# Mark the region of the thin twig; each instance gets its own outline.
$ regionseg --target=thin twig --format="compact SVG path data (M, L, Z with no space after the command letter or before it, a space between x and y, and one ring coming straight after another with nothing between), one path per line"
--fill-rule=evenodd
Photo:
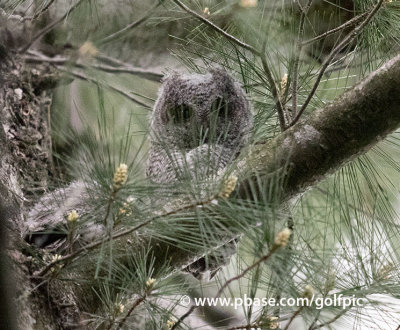
M27 51L28 54L24 56L25 61L29 63L47 63L54 64L63 65L67 63L75 67L85 69L92 68L101 71L109 73L123 73L135 75L145 78L149 80L159 82L163 78L163 74L158 72L140 68L135 67L127 63L122 62L118 60L118 66L114 66L99 64L86 64L78 62L73 62L70 57L59 56L53 57L49 57L39 52L35 51ZM110 56L106 58L111 59Z
M243 272L236 276L231 278L224 283L215 296L214 299L219 298L222 293L227 286L231 283L242 278L243 277L250 271L256 267L270 258L273 253L281 247L282 246L278 244L274 244L268 253L259 259L253 264L246 268ZM173 330L177 328L183 321L185 319L199 306L193 305L189 310L189 311L179 318L179 319L174 325L171 330Z
M105 216L103 220L103 225L105 226L109 225L108 224L107 220L111 210L111 206L115 198L116 193L117 192L113 189L111 193L107 204Z
M339 65L335 65L325 70L325 74L326 74L342 70L344 69L361 67L362 66L367 63L367 61L363 61L365 62L354 64L349 64ZM262 83L258 82L259 83L255 83L244 85L242 86L246 87L257 87L262 86ZM313 76L318 74L319 72L319 70L315 70L310 72L310 76Z
M25 53L36 41L49 32L56 26L62 22L67 16L71 14L71 12L77 8L84 0L78 0L74 5L69 8L63 16L48 25L41 30L34 36L32 38L28 44L19 49L20 54L21 53Z
M240 326L236 326L226 329L227 330L237 330L244 329L248 330L249 329L254 329L252 328L257 329L262 327L256 323L251 323L253 324L249 324Z
M334 57L349 43L354 39L371 20L377 12L382 5L385 0L380 0L377 4L371 11L363 22L358 26L349 34L347 35L339 45L335 47L327 58L324 62L312 89L302 107L294 119L290 124L289 127L293 126L300 118L303 113L307 107L309 103L313 97L318 87L323 76L325 71Z
M288 330L289 328L289 327L295 318L299 315L302 310L303 310L304 306L301 306L291 317L289 320L289 321L283 330Z
M271 92L276 104L278 116L279 121L281 130L282 131L286 130L286 126L284 112L284 108L281 101L276 84L271 71L270 69L267 61L265 51L266 53L266 38L263 43L261 54L259 54L265 74L266 74L268 82L270 86Z
M143 107L149 110L153 109L152 108L151 106L141 101L134 97L129 93L109 84L105 82L100 82L97 80L93 78L89 77L82 73L65 69L59 66L56 68L74 77L96 84L100 84L109 89L125 97Z
M331 320L317 326L312 327L312 324L309 329L309 330L313 330L321 328L326 326L330 324L335 322L336 321L341 317L347 313L350 309L351 308L347 308L337 315L332 319ZM399 328L397 330L400 328L400 325Z
M284 108L281 102L277 88L271 71L269 67L265 56L266 40L264 41L262 50L261 52L256 49L250 45L238 39L232 35L228 33L206 18L196 12L192 10L184 4L179 0L173 0L178 6L190 14L198 19L205 24L209 26L224 36L230 41L240 46L241 47L250 51L256 56L260 56L262 63L263 68L267 76L268 81L270 85L270 88L276 103L279 121L282 132L286 129L286 125L284 117Z
M298 0L298 5L301 11L298 34L296 44L296 48L295 57L293 65L292 82L292 109L294 116L297 112L297 98L298 78L298 74L300 59L300 55L302 48L302 41L304 30L305 18L313 0L309 0L305 7L303 8Z
M121 329L122 327L126 322L129 317L137 306L141 304L146 298L146 294L136 300L123 319L120 321L118 326L117 329ZM109 329L111 329L112 323L110 327Z
M183 321L185 319L192 314L195 309L200 306L192 305L190 309L175 322L171 329L171 330L175 330Z
M56 0L50 0L48 4L41 10L37 13L32 16L23 17L23 21L29 20L34 20L38 18L47 11L54 2Z
M321 309L320 308L317 312L317 314L314 318L308 329L308 330L312 330L314 329L314 325L316 324L319 319L321 313Z
M29 50L28 50L26 54L23 56L24 60L28 63L43 63L58 64L62 65L70 61L70 57L58 56L50 57L43 54L37 51Z
M122 61L112 57L106 55L101 53L99 53L95 55L95 58L101 62L102 62L115 67L122 66L126 65L126 63Z
M220 296L226 287L231 283L242 278L250 271L256 267L270 258L273 253L277 250L278 250L281 245L275 244L274 244L268 253L262 257L257 261L248 267L241 273L238 275L231 278L224 283L217 293L215 297L216 298L220 297Z
M102 71L110 73L123 73L137 75L152 81L160 82L163 77L163 74L154 71L138 68L136 68L127 64L126 66L120 67L115 67L103 65L93 64L88 66L91 67L91 68Z
M13 14L9 14L2 8L0 8L0 14L1 16L5 16L7 19L7 20L11 19L9 20L17 20L22 22L24 19L24 17L19 15Z
M157 2L148 10L146 12L142 17L126 26L118 31L96 42L98 44L103 44L111 41L117 39L127 31L128 31L138 26L144 22L149 18L150 18L154 10L160 6L164 0L157 0Z
M198 206L203 206L211 203L217 196L213 196L205 201L201 201L181 207L171 211L158 215L154 216L140 224L134 227L118 232L111 236L111 239L117 239L123 237L132 233L156 220L161 219ZM86 253L104 243L104 238L95 242L86 245L72 253L61 258L48 264L48 265L35 275L35 277L41 277L48 273L51 268L60 263L64 263L73 259L77 257L82 254Z
M6 13L4 9L0 8L0 14L7 16L7 19L13 19L17 20L21 22L34 20L38 18L49 9L52 4L53 4L55 0L50 0L48 4L38 12L32 16L24 16L9 14Z
M232 35L228 33L206 18L196 12L192 10L184 4L179 0L173 0L178 6L184 10L204 23L209 26L223 35L229 40L235 43L243 48L248 50L252 52L252 53L256 55L260 55L259 51L258 51L253 47L238 39Z
M317 41L325 38L330 35L340 31L356 24L363 18L368 14L368 12L364 12L341 25L310 39L303 42L302 43L301 45L304 46L308 45Z

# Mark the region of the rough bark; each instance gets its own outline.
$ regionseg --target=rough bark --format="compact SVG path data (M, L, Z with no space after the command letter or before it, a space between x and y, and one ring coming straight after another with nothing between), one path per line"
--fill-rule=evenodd
M29 206L29 200L33 195L33 191L42 191L47 188L49 175L51 154L47 118L47 112L51 100L44 90L49 86L42 85L44 77L49 78L50 69L44 66L40 66L34 69L24 67L17 58L8 53L3 52L1 60L0 69L0 191L1 261L2 307L8 306L8 318L1 323L9 329L32 329L57 328L56 316L46 295L40 290L33 289L38 284L30 280L29 259L21 251L20 229L24 220L22 211L24 204Z

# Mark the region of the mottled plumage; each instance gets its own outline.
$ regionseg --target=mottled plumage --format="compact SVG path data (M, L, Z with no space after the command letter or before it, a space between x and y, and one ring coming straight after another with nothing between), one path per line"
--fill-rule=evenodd
M67 216L72 210L76 210L78 214L84 214L88 213L88 201L90 198L88 190L88 185L81 181L75 181L66 187L58 189L43 196L34 206L29 212L24 223L24 227L21 230L23 237L32 244L38 247L59 252L66 248L67 224ZM97 239L105 232L104 226L100 223L95 223L95 219L91 220L87 219L84 225L80 226L79 231L74 239L74 244L77 248ZM93 183L94 187L97 186Z
M206 74L172 74L165 78L152 114L150 135L151 143L147 174L150 179L159 183L167 183L188 178L202 179L209 175L214 174L233 160L247 143L250 129L252 128L252 116L249 103L241 86L226 71L213 69Z
M151 143L147 172L148 178L157 183L171 183L184 180L201 180L214 175L235 159L243 147L247 144L249 133L253 124L253 119L249 103L241 86L226 71L214 69L205 74L172 74L164 79L152 114L150 135ZM185 269L196 277L200 277L205 271L210 271L212 277L220 267L227 262L236 249L236 241L233 240L207 257L201 258Z
M250 129L253 121L249 103L241 86L225 71L215 69L205 74L192 74L188 75L175 73L164 78L151 118L150 141L151 141L147 171L148 178L156 183L172 183L184 180L201 180L214 175L237 157L242 148L247 144ZM22 232L27 241L39 247L59 251L68 247L66 221L66 215L73 210L86 215L91 213L86 202L90 198L87 184L79 181L44 196L30 212ZM226 260L225 256L233 255L235 241L207 257L207 263L204 258L188 266L187 270L197 276L205 270L215 270ZM82 225L74 240L74 245L81 246L102 236L105 231L104 225L90 219ZM92 182L93 190L96 190L96 183Z

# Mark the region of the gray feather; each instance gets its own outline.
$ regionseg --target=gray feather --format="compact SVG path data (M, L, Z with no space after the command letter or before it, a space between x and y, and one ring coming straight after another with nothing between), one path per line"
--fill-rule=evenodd
M235 159L244 146L248 143L249 133L253 125L253 119L249 103L241 86L225 70L214 69L205 74L183 74L173 73L165 78L152 114L150 136L150 154L147 169L147 175L153 182L165 184L183 180L194 180L198 181L214 175ZM212 275L235 253L236 242L235 240L219 249L213 254L200 259L188 266L186 270L198 278L205 272L210 271ZM173 113L178 113L178 115L171 115L171 109Z

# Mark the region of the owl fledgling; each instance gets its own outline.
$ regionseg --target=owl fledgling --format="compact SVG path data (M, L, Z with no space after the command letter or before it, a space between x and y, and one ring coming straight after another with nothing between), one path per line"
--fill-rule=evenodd
M174 73L165 78L152 114L150 133L151 146L147 171L147 176L156 183L169 183L179 181L186 178L202 179L216 173L235 158L248 141L249 132L252 127L253 119L249 103L241 86L226 71L219 69L213 69L205 74L182 74Z
M248 100L242 87L225 70L214 69L205 74L173 74L165 78L152 114L150 134L151 143L147 174L152 181L158 183L170 183L190 179L201 180L214 175L235 159L243 147L247 144L250 131L253 125L253 118ZM212 254L198 260L186 267L186 271L199 278L209 271L212 278L222 265L226 264L236 249L236 240L232 240Z

